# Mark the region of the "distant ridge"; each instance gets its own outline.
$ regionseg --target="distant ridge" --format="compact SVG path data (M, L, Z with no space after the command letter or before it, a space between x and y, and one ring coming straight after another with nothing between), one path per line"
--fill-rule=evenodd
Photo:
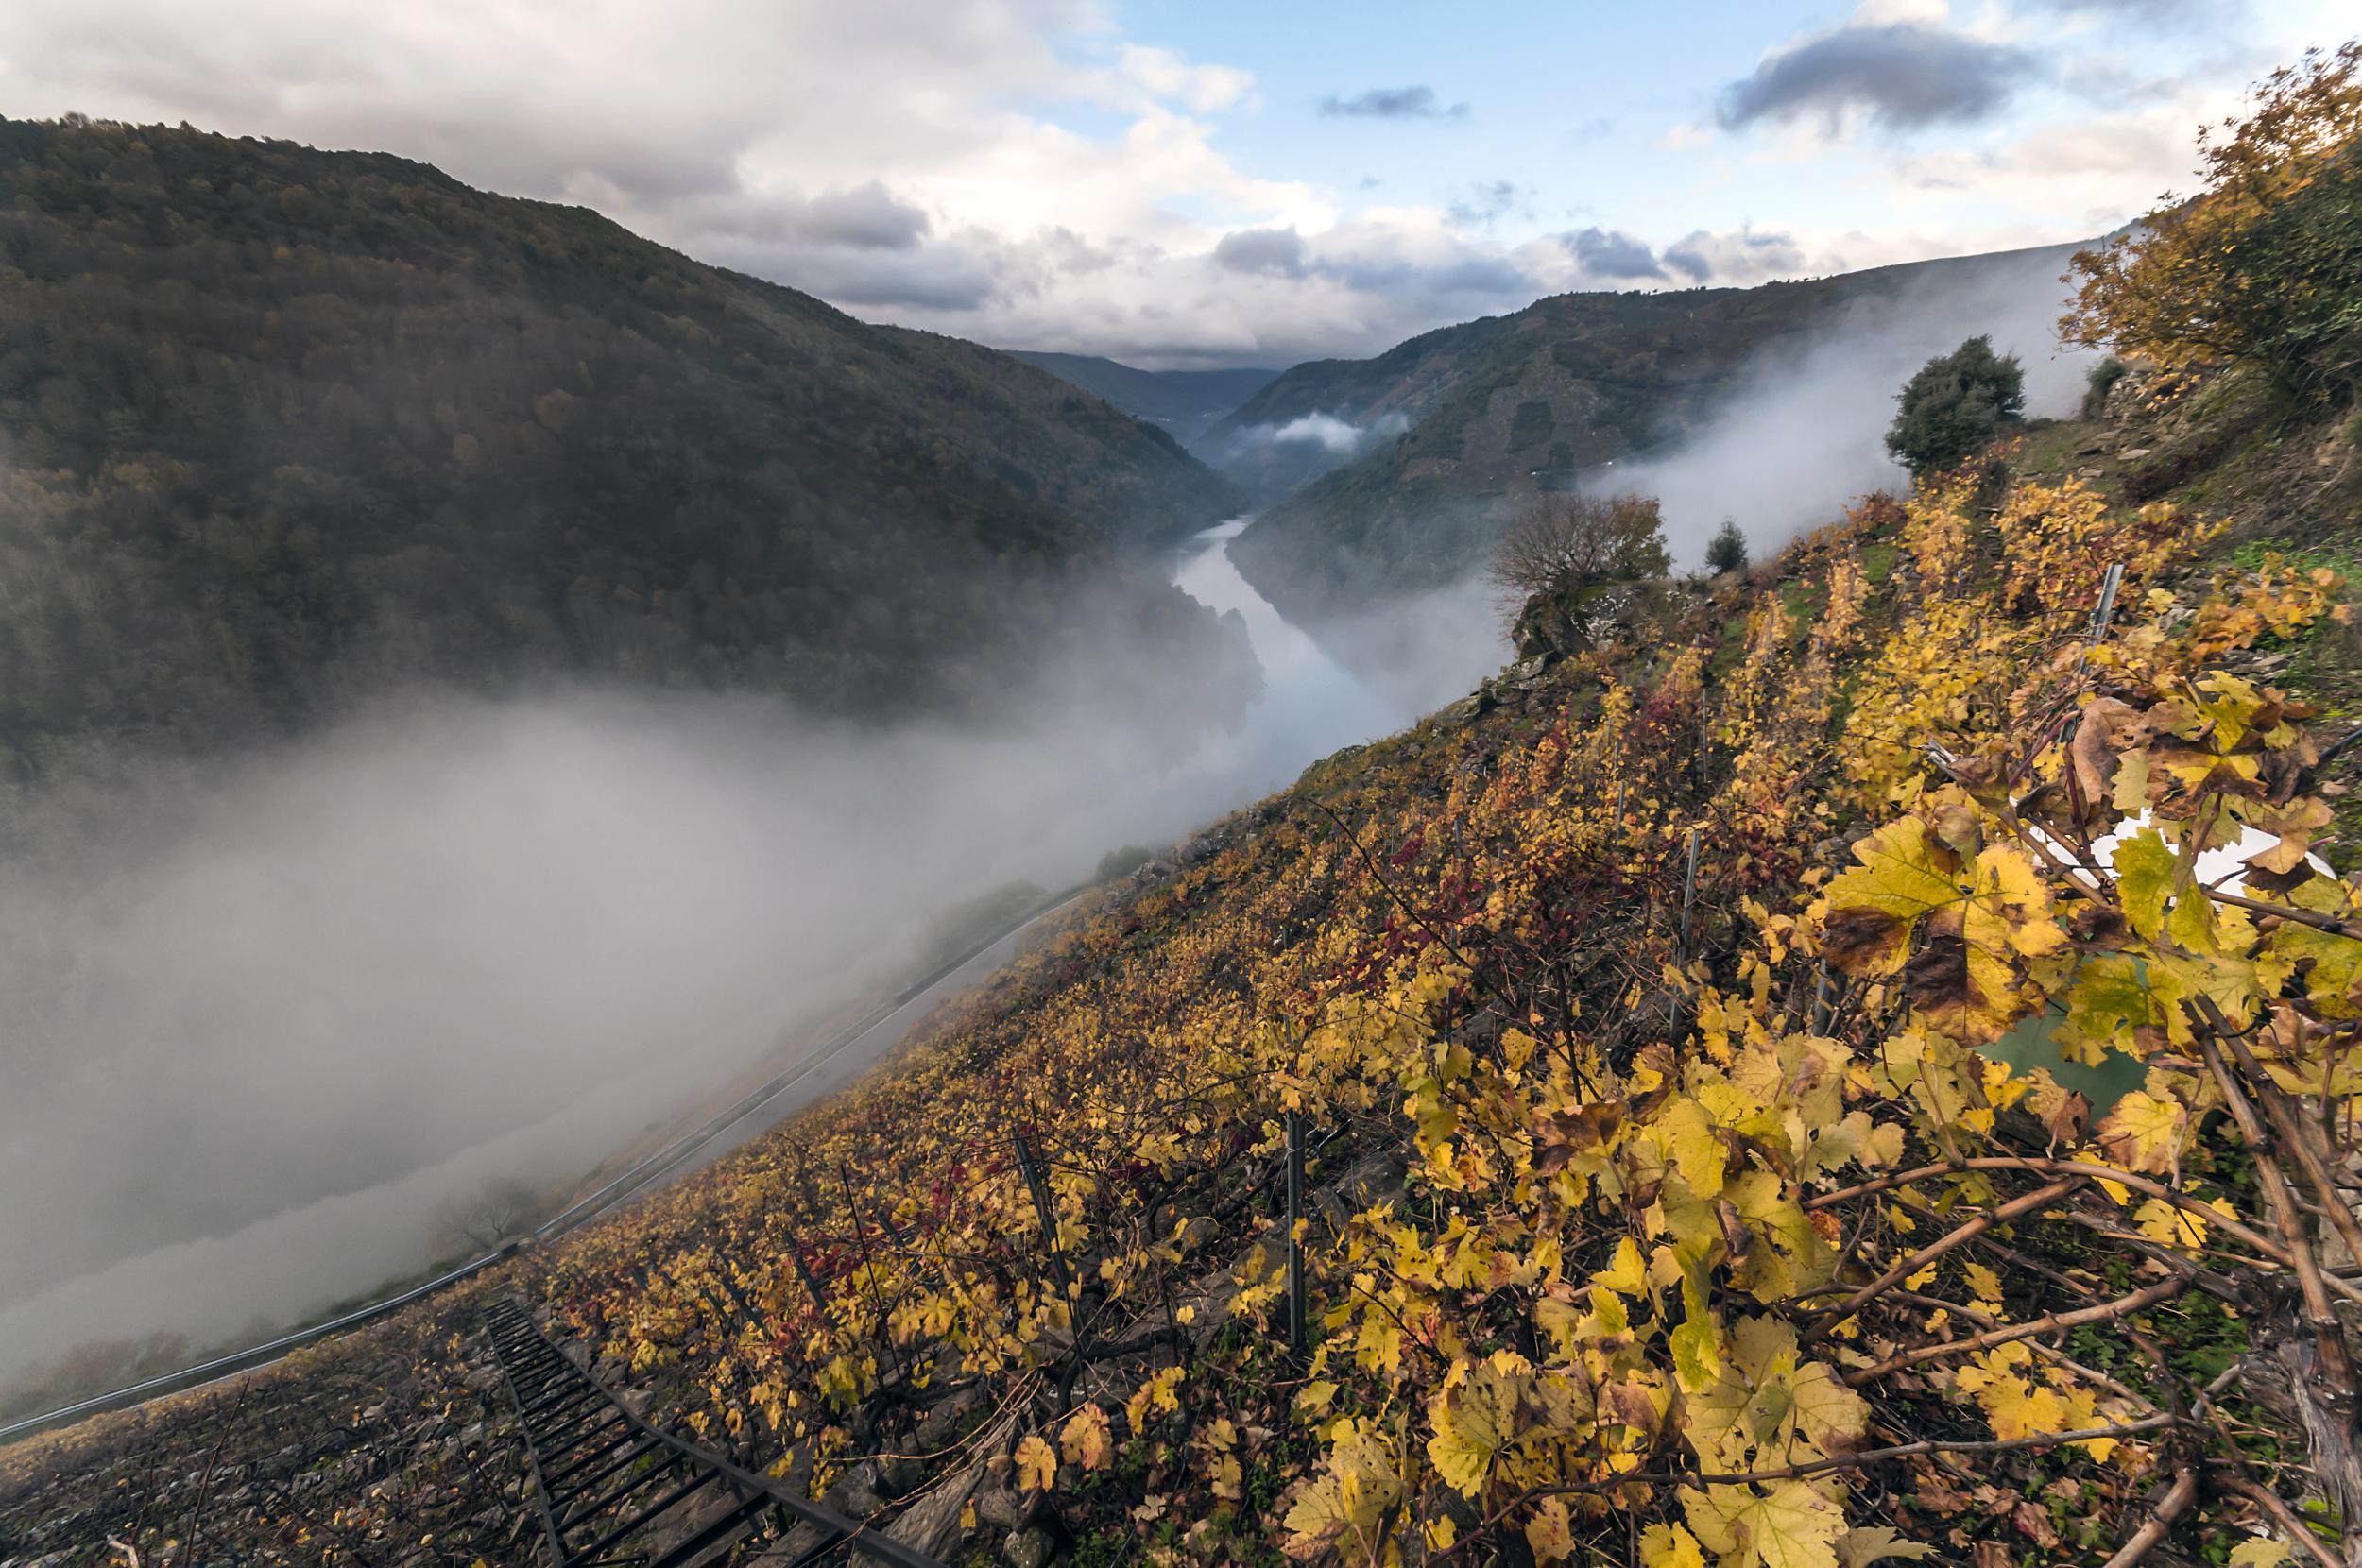
M1145 557L1166 541L1238 511L1240 493L1158 431L1016 358L955 339L868 325L792 289L695 263L586 210L494 196L398 157L75 118L0 122L0 272L10 321L0 353L0 777L114 739L201 751L314 722L384 689L424 682L494 691L560 675L631 685L768 691L851 717L990 707L1019 673L1052 665L1109 626L1137 635L1151 667L1198 675L1244 652L1242 639L1165 582Z
M1770 351L1801 347L1860 309L1874 313L1897 341L1909 338L1912 319L1925 316L1925 357L1984 327L1955 309L1920 310L1921 300L2023 298L2058 280L2078 244L1909 264L1760 287L1560 294L1514 313L1430 331L1370 359L1309 361L1275 379L1198 441L1193 449L1254 491L1266 507L1230 549L1243 574L1294 620L1311 622L1458 579L1482 559L1516 497L1647 449L1670 447L1707 426ZM1328 442L1273 437L1320 426ZM1911 366L1894 367L1896 386Z
M1280 369L1258 367L1172 371L1145 371L1104 357L1011 349L1013 356L1036 366L1133 415L1164 427L1177 440L1187 446L1282 375Z

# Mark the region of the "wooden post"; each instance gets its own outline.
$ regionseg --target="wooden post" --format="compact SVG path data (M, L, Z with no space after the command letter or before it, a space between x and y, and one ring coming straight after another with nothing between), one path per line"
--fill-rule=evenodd
M1019 1133L1014 1138L1020 1174L1030 1192L1045 1238L1051 1260L1061 1292L1068 1291L1070 1285L1069 1272L1059 1246L1055 1213L1040 1170L1023 1135Z
M1297 1231L1303 1217L1303 1146L1299 1113L1291 1110L1286 1116L1286 1223L1288 1228L1287 1297L1291 1351L1301 1355L1309 1339L1302 1245Z

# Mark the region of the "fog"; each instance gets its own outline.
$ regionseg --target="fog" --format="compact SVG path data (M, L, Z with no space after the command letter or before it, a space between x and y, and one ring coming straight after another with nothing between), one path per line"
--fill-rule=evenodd
M88 1341L172 1329L205 1343L294 1318L450 1253L437 1211L499 1177L564 1186L653 1123L713 1098L757 1064L785 1065L870 985L903 973L932 915L1015 878L1063 887L1121 843L1164 844L1286 781L1323 752L1397 727L1411 713L1344 676L1308 697L1302 638L1201 554L1198 591L1219 610L1257 613L1256 650L1279 678L1239 724L1184 737L1077 696L1091 683L1043 674L989 732L933 723L884 732L805 721L772 701L575 691L505 702L416 698L173 785L170 799L113 810L0 871L0 1381ZM1078 664L1121 665L1134 650L1080 650Z
M1316 410L1283 421L1216 429L1191 446L1192 453L1245 486L1259 504L1272 501L1365 453L1379 443L1406 434L1412 423L1405 414L1391 411L1361 423L1338 414Z
M1411 425L1406 416L1397 413L1383 415L1366 424L1357 424L1328 413L1315 412L1275 425L1248 427L1238 433L1242 441L1274 445L1308 443L1342 459L1350 456L1378 442L1406 433Z
M1926 360L1978 333L1991 334L1996 351L2017 355L2025 371L2028 415L2058 417L2075 408L2094 356L2058 345L2055 327L2069 294L2062 278L2073 246L1923 264L1907 271L1900 288L1878 290L1852 300L1829 325L1761 354L1745 374L1743 390L1709 416L1701 433L1587 471L1582 485L1587 491L1652 493L1662 501L1667 532L1677 564L1694 566L1724 517L1737 520L1756 558L1768 557L1799 533L1836 520L1852 500L1873 490L1905 491L1908 478L1882 445L1902 385Z

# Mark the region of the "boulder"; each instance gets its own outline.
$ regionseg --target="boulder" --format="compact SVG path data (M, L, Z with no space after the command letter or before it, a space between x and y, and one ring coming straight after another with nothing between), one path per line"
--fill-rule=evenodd
M1013 1534L1002 1546L1002 1559L1013 1568L1043 1568L1050 1560L1055 1545L1049 1532L1039 1527L1032 1527Z

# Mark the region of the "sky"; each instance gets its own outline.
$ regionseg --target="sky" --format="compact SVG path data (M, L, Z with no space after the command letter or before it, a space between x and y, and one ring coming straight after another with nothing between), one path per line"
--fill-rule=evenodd
M1647 5L1265 0L12 0L0 10L0 114L159 121L418 157L488 190L588 205L691 255L808 290L857 315L1010 347L1104 354L1150 368L1288 363L1378 352L1409 335L1571 289L1742 284L2099 234L2192 185L2196 128L2230 113L2257 77L2356 29L2334 0L1871 0L1857 7L1708 0Z

